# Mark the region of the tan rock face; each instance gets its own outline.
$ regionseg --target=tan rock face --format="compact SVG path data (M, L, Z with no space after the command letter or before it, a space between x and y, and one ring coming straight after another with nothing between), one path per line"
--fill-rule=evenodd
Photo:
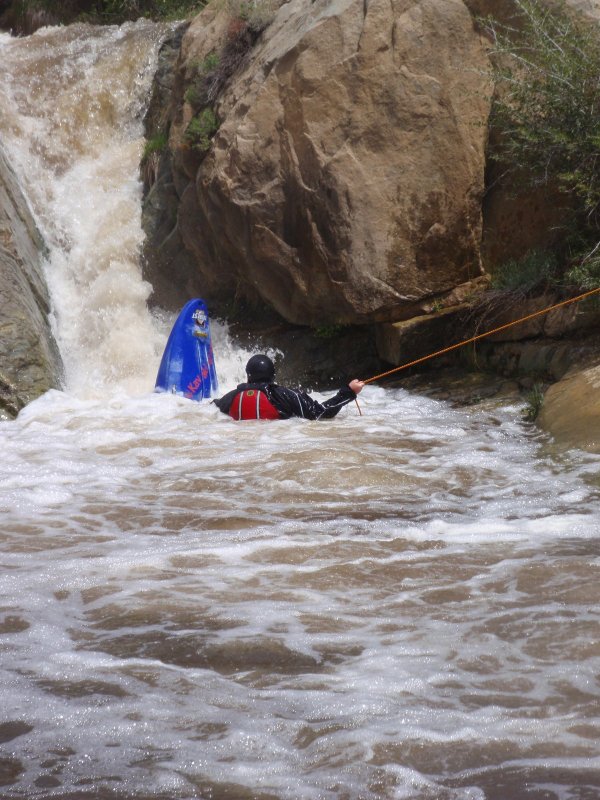
M552 434L559 444L571 448L576 448L600 454L600 366L596 365L569 375L549 388L544 399L544 405L539 418L540 425Z
M290 322L316 324L322 321L361 322L394 319L408 305L446 291L480 274L481 197L488 107L485 52L463 0L298 0L291 0L280 8L273 22L259 40L246 67L237 73L216 108L222 124L193 184L183 191L178 227L182 240L194 255L209 293L256 292ZM222 46L225 23L211 8L187 32L183 48L189 63Z
M48 324L49 300L41 268L41 254L44 244L32 218L15 176L0 148L0 419L14 417L23 406L49 389L59 387L62 368L59 354Z

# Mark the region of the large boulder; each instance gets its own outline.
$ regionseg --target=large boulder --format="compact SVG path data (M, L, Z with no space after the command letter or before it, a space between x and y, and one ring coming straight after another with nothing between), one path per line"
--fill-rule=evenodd
M486 53L464 0L292 0L282 5L248 57L230 79L214 108L221 124L206 158L197 164L185 151L184 131L191 114L188 106L171 127L171 146L176 152L174 182L180 201L176 231L171 232L194 256L205 297L258 296L287 320L296 324L359 323L399 319L418 312L420 304L480 275L481 204L489 97ZM181 74L188 75L209 53L221 53L231 35L231 19L221 4L212 4L192 23L183 40Z
M44 245L13 172L0 148L0 419L13 418L25 404L49 389L59 387L62 370L60 356L48 324L49 304L48 294L41 266L41 257Z
M545 394L543 407L538 420L541 426L552 434L559 445L571 448L576 448L600 454L600 365L596 364L583 369L572 370L560 381L552 385Z

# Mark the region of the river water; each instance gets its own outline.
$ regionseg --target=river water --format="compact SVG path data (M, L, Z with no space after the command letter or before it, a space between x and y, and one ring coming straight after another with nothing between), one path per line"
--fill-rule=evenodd
M331 422L234 423L210 405L151 392L170 318L147 310L137 255L141 241L139 168L143 110L163 28L142 23L99 31L83 27L44 30L26 40L1 39L0 129L50 248L46 272L53 296L55 329L66 366L66 390L49 392L0 428L0 798L284 800L588 800L600 797L599 457L558 450L549 439L522 421L520 405L495 403L463 409L398 388L368 386L361 395L362 417L352 405ZM215 353L222 390L235 386L249 353L232 346L225 325L215 324Z

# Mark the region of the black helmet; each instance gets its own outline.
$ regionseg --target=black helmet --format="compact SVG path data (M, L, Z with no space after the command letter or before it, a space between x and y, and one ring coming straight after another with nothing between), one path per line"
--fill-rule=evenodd
M252 356L247 363L246 368L247 377L249 383L265 381L272 381L275 374L275 370L273 362L268 356L262 354Z

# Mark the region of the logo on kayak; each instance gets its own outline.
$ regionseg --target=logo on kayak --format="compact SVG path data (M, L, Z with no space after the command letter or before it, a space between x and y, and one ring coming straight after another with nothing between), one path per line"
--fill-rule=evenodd
M193 314L192 318L196 324L196 326L192 332L194 337L204 339L208 338L208 318L206 312L201 308L197 308Z
M206 327L207 319L206 312L202 309L198 307L192 316L192 319L201 327Z
M187 388L188 392L186 396L191 396L195 394L201 386L203 381L207 380L209 376L209 371L207 365L202 365L201 370L201 374L198 374L193 380L188 383Z

